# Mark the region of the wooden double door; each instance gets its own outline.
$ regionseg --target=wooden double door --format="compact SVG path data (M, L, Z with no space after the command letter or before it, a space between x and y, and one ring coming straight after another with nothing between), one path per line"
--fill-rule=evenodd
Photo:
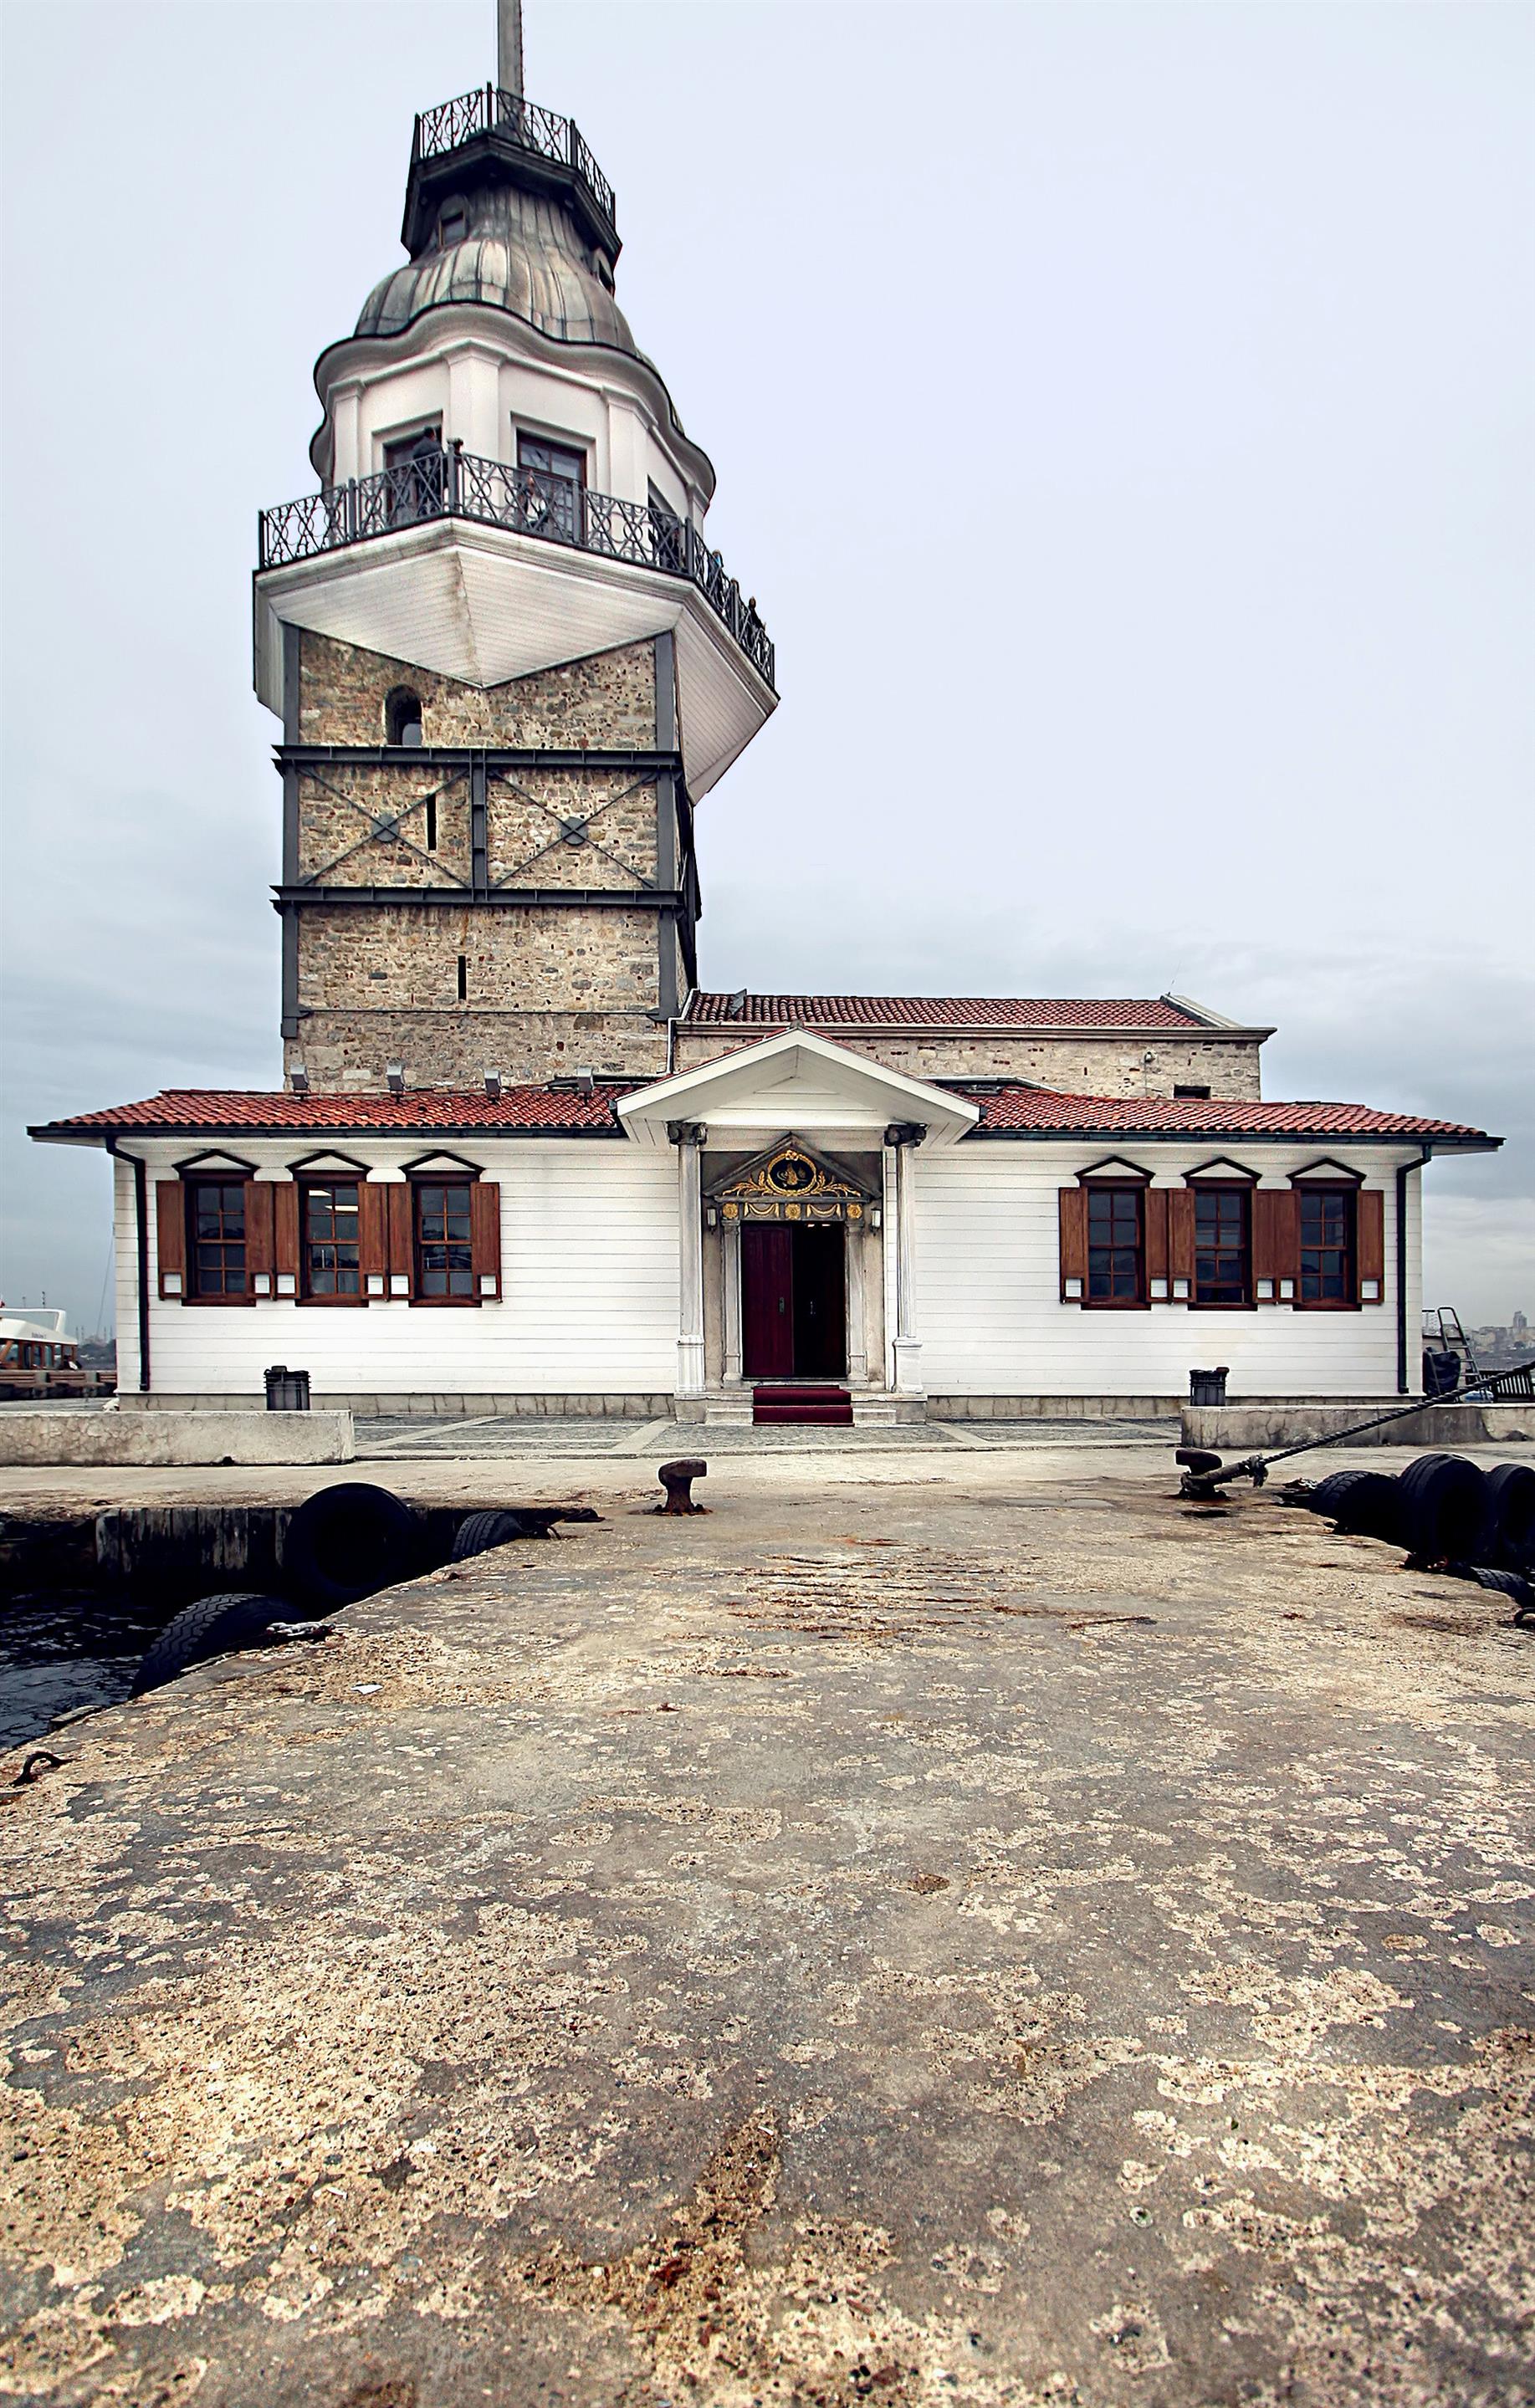
M842 1379L847 1368L844 1230L840 1222L806 1223L746 1222L741 1228L742 1364L747 1378Z

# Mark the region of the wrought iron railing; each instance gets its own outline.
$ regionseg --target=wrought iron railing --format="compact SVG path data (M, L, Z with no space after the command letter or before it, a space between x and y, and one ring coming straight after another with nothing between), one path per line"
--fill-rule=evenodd
M662 509L589 491L566 478L509 466L466 452L457 444L260 513L259 566L263 572L425 522L456 516L687 580L701 592L753 666L775 691L775 651L757 611L696 528Z
M488 84L416 117L411 163L442 155L477 136L495 131L523 150L570 167L586 187L609 224L616 229L616 195L573 121L524 100L522 96Z

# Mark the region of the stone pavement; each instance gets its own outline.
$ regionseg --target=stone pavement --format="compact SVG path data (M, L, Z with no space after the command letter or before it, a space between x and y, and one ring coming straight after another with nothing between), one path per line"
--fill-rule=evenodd
M719 1460L705 1518L670 1522L644 1511L648 1465L595 1465L606 1517L370 1599L323 1646L236 1658L64 1734L64 1765L5 1803L11 2199L3 2231L9 2397L151 2408L460 2408L460 2403L996 2403L1004 2408L1482 2408L1531 2401L1531 1637L1484 1592L1426 1576L1264 1496L1200 1513L1123 1449L1065 1481L1018 1452L905 1456Z

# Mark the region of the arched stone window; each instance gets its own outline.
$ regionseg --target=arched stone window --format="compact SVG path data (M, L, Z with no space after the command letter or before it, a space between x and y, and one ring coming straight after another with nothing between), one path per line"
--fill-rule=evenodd
M421 700L412 690L404 686L395 686L386 696L384 708L386 743L395 746L420 747L423 741Z

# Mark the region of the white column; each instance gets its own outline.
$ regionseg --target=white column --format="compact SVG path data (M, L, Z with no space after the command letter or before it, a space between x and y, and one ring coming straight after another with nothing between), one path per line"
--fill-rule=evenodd
M896 1149L898 1200L896 1295L895 1383L897 1394L922 1395L920 1341L916 1335L914 1291L915 1261L915 1223L914 1192L916 1145L909 1140Z
M866 1223L862 1220L845 1222L847 1373L851 1382L866 1383L868 1371L865 1263Z
M725 1384L739 1383L742 1377L743 1344L742 1336L741 1223L738 1219L723 1225L724 1279L723 1374Z
M697 1125L682 1124L677 1140L680 1254L680 1310L677 1393L679 1399L702 1398L705 1387L704 1304L701 1195L701 1151L705 1131Z
M897 1275L900 1210L898 1182L897 1172L897 1148L886 1142L882 1151L882 1261L883 1299L884 1378L886 1388L894 1390L897 1384L895 1343L897 1329Z

